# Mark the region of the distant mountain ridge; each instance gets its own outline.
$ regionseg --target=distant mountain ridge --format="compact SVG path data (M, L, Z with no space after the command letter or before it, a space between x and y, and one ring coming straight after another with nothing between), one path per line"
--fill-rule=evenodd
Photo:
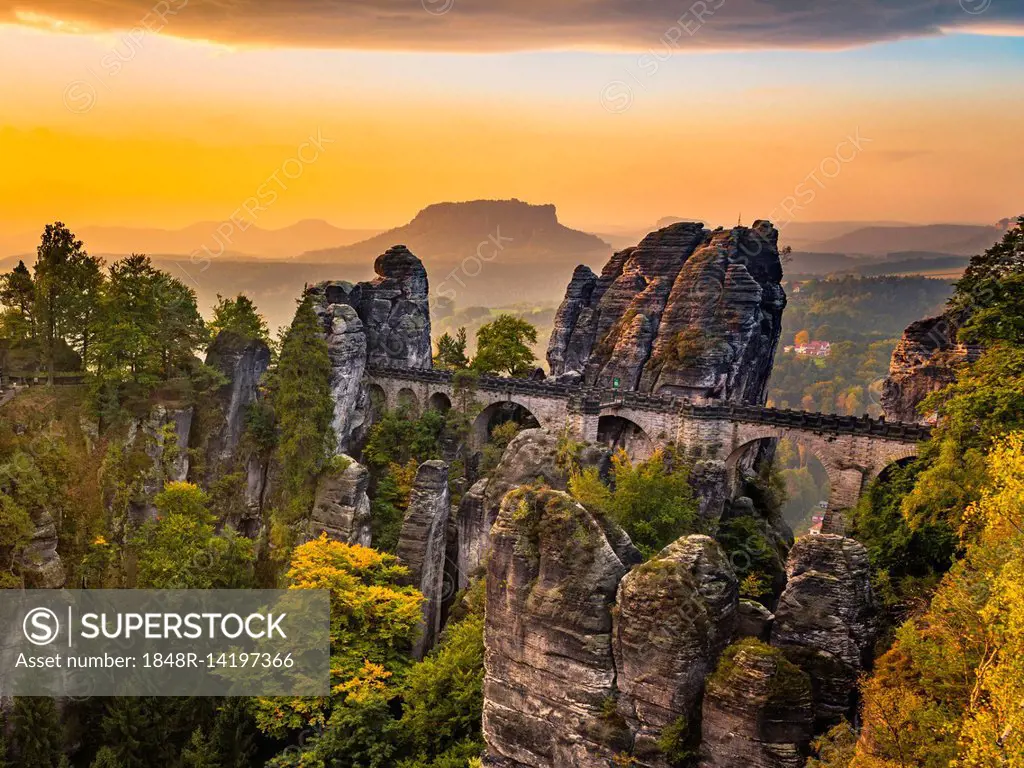
M432 265L457 263L477 255L486 261L498 259L493 255L498 248L501 262L521 265L563 263L571 268L582 261L598 262L610 253L611 246L598 236L566 227L558 221L556 207L552 204L533 205L516 199L436 203L423 208L409 223L357 243L303 253L299 258L308 262L363 263L397 244L405 245L422 260L429 270Z
M901 251L931 251L960 256L969 256L982 252L1000 239L1005 230L1000 225L934 224L932 225L882 226L862 227L830 239L815 243L806 249L821 252L853 254L884 255Z
M66 221L91 254L126 255L132 253L187 255L204 247L213 255L231 254L262 258L291 258L303 251L353 243L371 237L381 231L373 229L345 229L336 227L323 220L309 219L278 229L263 228L253 223L244 230L228 222L207 221L195 223L181 229L169 229L123 226L93 226L77 227ZM34 253L40 234L27 232L12 236L0 237L0 256Z

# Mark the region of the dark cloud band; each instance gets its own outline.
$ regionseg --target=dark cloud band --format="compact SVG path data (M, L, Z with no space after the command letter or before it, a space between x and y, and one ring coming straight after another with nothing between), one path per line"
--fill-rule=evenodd
M27 13L108 29L140 28L233 44L284 45L335 48L471 51L523 50L553 48L605 49L610 47L638 50L668 44L683 50L804 47L841 47L938 33L943 30L977 27L993 30L1024 27L1024 2L1017 0L105 0L0 0L0 20L25 21Z

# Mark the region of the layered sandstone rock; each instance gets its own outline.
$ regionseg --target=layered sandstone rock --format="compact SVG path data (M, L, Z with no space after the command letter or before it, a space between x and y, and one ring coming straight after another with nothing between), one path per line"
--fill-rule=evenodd
M589 384L610 387L616 378L623 389L763 404L781 325L781 316L787 300L780 284L782 272L777 245L778 233L769 222L758 221L752 227L710 231L698 223L676 223L648 235L638 246L615 254L597 279L587 269L577 269L558 314L547 354L551 372L556 377L579 376Z
M153 501L155 497L164 487L166 483L184 481L187 477L189 469L189 440L194 411L193 407L181 408L168 408L161 404L153 407L146 418L134 421L130 425L126 441L126 452L144 454L148 465L142 474L141 488L129 505L129 513L133 523L140 523L153 518L157 514ZM123 525L125 521L120 521L115 527Z
M934 422L934 415L922 414L919 409L921 402L930 394L954 382L957 368L977 356L977 350L957 344L957 334L963 318L948 313L914 322L906 328L892 355L888 379L883 382L880 401L887 419L908 422Z
M522 488L507 494L493 529L486 584L485 667L483 730L491 765L578 768L603 768L630 743L628 729L607 710L615 691L611 606L626 568L609 543L601 524L567 494L549 489Z
M336 541L367 546L371 545L371 525L370 502L367 492L369 481L369 473L365 466L346 456L336 458L336 469L325 471L318 481L313 509L308 525L308 538L316 538L323 534Z
M703 703L700 768L803 768L812 731L812 705L810 681L807 674L786 659L781 652L755 640L748 639L728 648L714 675L709 679Z
M191 426L190 449L201 455L202 480L207 484L215 478L224 474L239 457L239 445L246 428L246 414L249 407L257 401L260 381L270 364L270 348L263 340L246 338L230 331L221 331L207 350L206 364L221 373L228 381L216 392L213 409L205 409Z
M55 523L50 513L44 509L33 510L32 519L34 529L29 542L24 550L18 557L18 567L28 589L55 589L65 586L66 575L62 560L57 551L58 537Z
M854 700L858 676L870 661L877 632L877 606L871 585L871 566L866 548L852 539L833 535L803 536L792 548L787 565L788 583L775 612L771 643L785 652L788 658L811 675L816 725L823 728L850 714Z
M557 465L558 437L543 429L533 429L520 432L508 445L498 465L489 477L476 482L461 499L457 515L457 549L453 564L457 569L456 579L459 589L465 588L480 567L489 548L491 528L496 520L502 500L509 491L521 486L540 483L556 489L565 490L567 479L565 469ZM578 460L582 466L594 466L603 471L608 466L609 452L601 447L585 446ZM638 555L632 545L620 530L612 533L616 548L624 559L631 563L638 562Z
M414 646L414 657L421 658L433 647L440 632L442 609L445 598L445 565L448 522L451 503L448 484L449 468L443 461L433 460L420 465L411 491L409 505L404 518L396 554L409 569L409 583L424 595L422 631Z
M708 536L695 535L678 539L653 559L634 569L622 580L617 595L613 645L619 695L618 708L633 734L632 756L638 765L654 768L667 768L671 765L658 744L666 727L697 723L704 682L734 634L738 596L737 579L721 547Z
M371 407L362 379L368 365L429 369L432 355L427 274L420 260L402 245L396 245L380 255L375 262L376 279L369 282L353 283L342 281L323 282L308 289L327 339L331 365L330 387L335 404L333 427L337 442L337 452L342 453L360 436L370 417Z
M761 603L747 599L739 600L736 629L736 636L740 638L745 637L752 637L766 642L770 640L772 626L775 618L773 614Z
M345 288L355 288L350 284L329 284L315 287L311 292L314 297L314 308L324 328L331 367L329 385L334 405L332 428L336 441L336 453L343 453L347 450L352 434L366 422L369 411L368 399L362 385L362 381L367 361L367 340L365 327L355 308L345 302Z

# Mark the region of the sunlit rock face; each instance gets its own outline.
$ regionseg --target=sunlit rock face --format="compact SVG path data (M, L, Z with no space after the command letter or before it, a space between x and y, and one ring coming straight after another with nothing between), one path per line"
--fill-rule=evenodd
M558 312L547 355L552 375L566 381L581 378L588 384L610 387L617 378L622 389L759 404L764 402L787 299L781 286L782 268L778 250L778 232L769 222L757 221L753 226L711 231L698 223L677 223L647 235L639 245L615 254L597 277L586 267L577 267Z
M409 504L404 518L397 549L398 558L409 568L409 583L423 594L421 631L414 645L413 653L416 658L422 658L435 644L441 629L442 606L445 598L445 565L448 522L451 505L449 486L449 467L444 461L434 460L420 464L411 490Z
M919 407L928 395L954 382L957 368L978 352L958 344L956 335L963 318L954 314L945 314L913 322L906 328L892 355L889 374L882 384L880 401L887 419L908 422L933 422L935 416L921 413Z
M615 671L612 647L612 613L617 587L627 570L609 542L599 521L567 494L549 489L522 488L506 495L492 533L492 544L487 567L487 598L485 636L484 735L488 745L488 765L544 767L605 768L616 755L628 747L629 732L624 722L608 715L609 703L615 692Z
M840 536L824 534L800 538L790 552L787 566L788 582L776 608L770 643L811 676L815 723L821 730L852 714L853 700L858 678L870 661L877 633L878 606L871 585L871 566L867 549L856 540Z
M342 456L343 467L326 470L318 480L313 508L307 529L307 539L314 539L325 533L330 539L349 544L371 546L371 525L370 502L367 492L369 481L369 473L367 468L346 456Z
M335 405L332 426L337 443L336 452L345 452L365 431L370 419L371 406L362 380L367 366L385 366L424 369L431 367L432 349L427 276L421 261L404 246L396 245L379 256L375 261L376 280L365 282L327 281L306 289L323 327L331 363L330 387Z
M656 557L631 571L621 582L617 595L613 642L619 696L616 708L633 733L632 755L637 765L653 768L670 768L671 764L659 745L664 730L680 722L698 723L705 678L713 671L719 656L732 639L737 624L738 582L726 555L717 542L707 536L693 535L674 541Z
M709 680L704 698L701 725L700 768L804 768L812 734L812 703L810 677L786 659L783 653L762 644L748 642L730 648Z

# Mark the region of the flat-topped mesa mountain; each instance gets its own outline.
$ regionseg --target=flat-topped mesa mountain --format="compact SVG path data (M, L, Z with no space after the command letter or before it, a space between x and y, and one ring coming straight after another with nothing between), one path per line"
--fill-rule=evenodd
M680 222L648 234L637 246L614 254L598 278L587 266L577 267L555 319L547 355L552 375L564 381L583 380L586 384L705 399L764 404L786 303L776 229L768 221L756 221L752 227L709 230L699 223Z
M439 265L454 265L471 256L502 263L550 265L551 261L570 264L606 256L611 248L599 237L566 227L558 222L555 205L534 205L513 199L437 203L424 208L409 223L358 243L335 248L307 252L300 259L304 261L329 261L339 263L362 263L396 243L403 243L420 256L429 269Z

